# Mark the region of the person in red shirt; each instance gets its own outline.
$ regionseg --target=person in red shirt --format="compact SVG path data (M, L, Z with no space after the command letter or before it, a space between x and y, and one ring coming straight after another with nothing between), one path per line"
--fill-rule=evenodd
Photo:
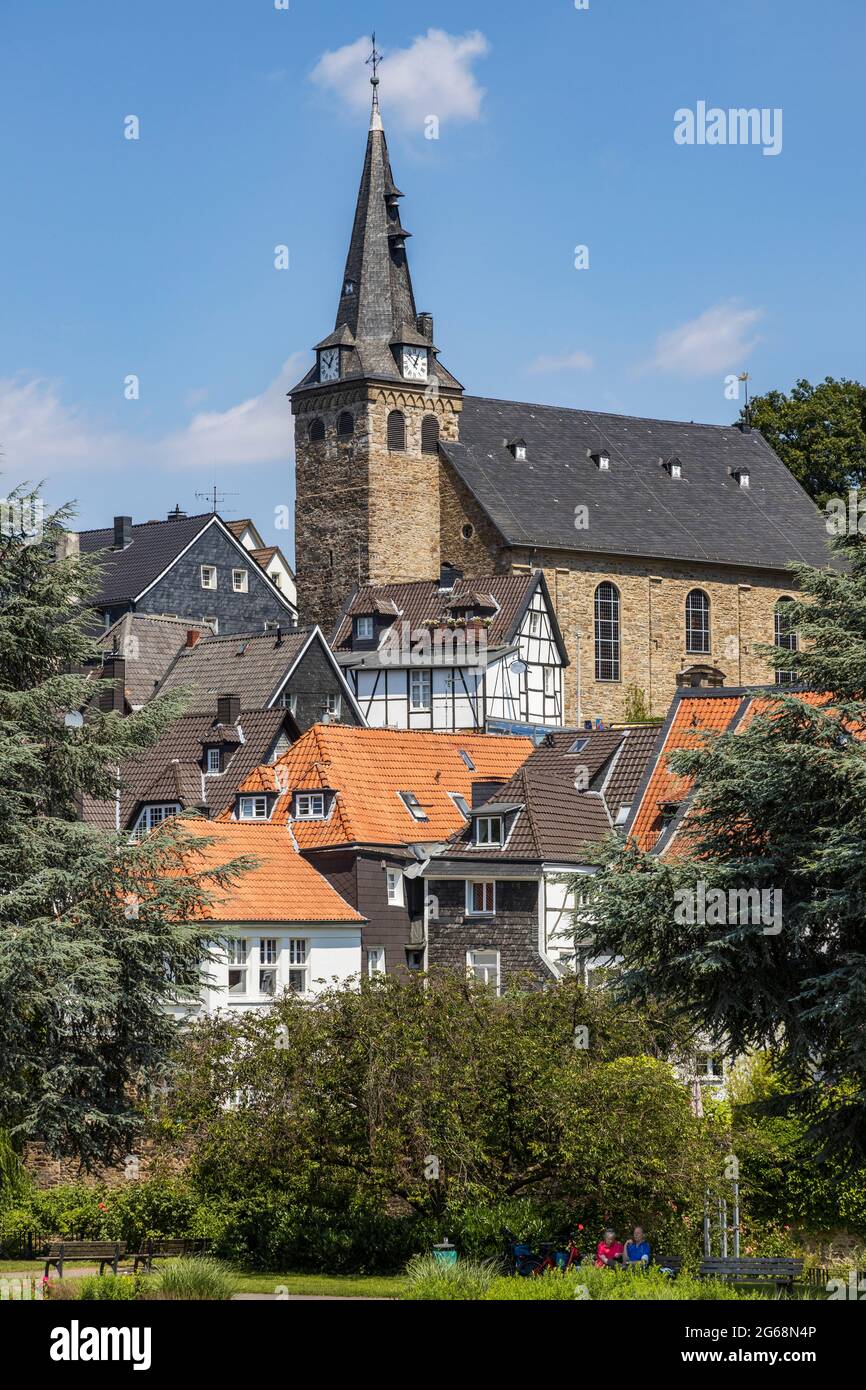
M597 1267L619 1268L624 1252L623 1244L619 1242L613 1229L607 1229L604 1233L603 1240L598 1243L595 1263Z

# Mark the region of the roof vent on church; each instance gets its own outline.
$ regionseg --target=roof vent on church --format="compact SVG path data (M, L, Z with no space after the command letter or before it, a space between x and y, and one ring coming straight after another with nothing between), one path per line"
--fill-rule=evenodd
M610 467L610 458L609 451L606 446L600 445L596 447L587 449L587 456L592 460L599 471L609 471Z
M527 445L525 440L521 437L515 437L505 441L505 445L514 458L519 461L526 461L527 457Z
M671 478L675 480L681 479L682 475L682 467L681 460L676 456L671 456L666 458L662 457L659 461L661 466L666 470Z

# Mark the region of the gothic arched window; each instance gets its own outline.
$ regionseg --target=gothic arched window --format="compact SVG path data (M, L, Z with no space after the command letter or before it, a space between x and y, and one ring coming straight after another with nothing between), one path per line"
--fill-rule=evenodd
M711 649L710 638L710 602L706 593L699 589L692 589L686 597L685 620L686 652L691 653L709 653Z
M595 595L595 678L600 681L616 681L620 679L620 594L615 585L607 581L598 585Z
M793 599L788 596L783 596L776 602L774 610L774 628L775 646L794 652L798 651L798 636L792 625L791 610ZM795 669L775 670L775 684L795 684L798 679L798 673Z
M322 442L325 438L325 425L322 419L317 417L310 423L309 430L309 438L310 442Z
M388 415L387 426L387 443L389 451L398 452L404 452L406 447L406 438L405 419L402 411L394 410Z
M428 415L423 418L421 433L421 443L422 453L429 454L438 454L439 422L435 415Z
M353 414L349 411L344 411L339 415L337 423L337 431L338 437L343 438L351 437L354 433L355 423Z

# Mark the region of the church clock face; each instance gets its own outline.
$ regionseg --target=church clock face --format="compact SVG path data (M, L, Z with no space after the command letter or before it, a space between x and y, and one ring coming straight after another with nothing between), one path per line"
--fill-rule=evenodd
M426 380L428 375L428 356L427 349L411 346L404 346L403 351L402 369L404 378L411 380Z
M340 348L329 348L321 351L319 357L319 382L330 382L339 379L340 373Z

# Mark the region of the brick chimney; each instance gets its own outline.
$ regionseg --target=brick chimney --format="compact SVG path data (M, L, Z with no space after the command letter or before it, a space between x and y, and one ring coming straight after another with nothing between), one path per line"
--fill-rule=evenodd
M56 543L55 553L57 561L62 561L72 556L80 554L80 538L77 532L63 530Z
M127 516L115 516L113 525L114 527L114 533L113 550L123 550L131 544L132 518Z
M116 711L123 715L125 708L125 659L113 653L104 659L101 676L103 682L99 693L99 708L104 712ZM109 681L114 683L109 685Z
M240 715L240 698L238 694L229 693L218 696L217 703L217 720L224 725L235 725Z
M202 634L200 630L192 629L188 629L186 636L186 648L190 649L195 647L200 640Z

